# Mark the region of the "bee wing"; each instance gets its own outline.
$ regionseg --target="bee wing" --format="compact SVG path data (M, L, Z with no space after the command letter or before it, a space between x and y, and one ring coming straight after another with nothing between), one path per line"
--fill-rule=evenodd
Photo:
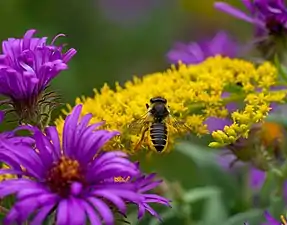
M138 119L133 120L131 123L127 125L127 129L129 133L133 134L137 134L142 133L140 132L144 129L143 128L147 126L150 121L151 121L152 117L149 112L147 113L140 118Z
M186 125L184 121L181 121L174 118L173 116L169 115L168 120L167 118L167 123L174 128L179 132L182 131L190 133L192 132L192 129Z

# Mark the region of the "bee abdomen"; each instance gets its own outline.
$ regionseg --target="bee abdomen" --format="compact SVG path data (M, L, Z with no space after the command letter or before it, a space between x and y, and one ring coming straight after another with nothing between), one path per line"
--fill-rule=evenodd
M158 152L162 152L164 149L167 143L167 128L166 124L162 123L153 123L150 127L150 137L153 145Z

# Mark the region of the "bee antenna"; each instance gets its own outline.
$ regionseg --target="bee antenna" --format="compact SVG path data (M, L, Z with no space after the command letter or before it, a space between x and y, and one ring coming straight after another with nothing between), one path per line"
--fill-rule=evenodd
M149 105L147 103L146 106L147 110L149 107Z

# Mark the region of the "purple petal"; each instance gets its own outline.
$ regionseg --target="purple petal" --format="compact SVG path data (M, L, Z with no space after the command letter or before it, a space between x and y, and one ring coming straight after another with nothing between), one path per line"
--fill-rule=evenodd
M75 196L79 195L82 191L83 190L83 186L82 184L78 182L74 182L73 184L72 182L71 189L71 194L73 194Z
M283 195L286 203L287 201L287 181L285 181L284 184L283 188L284 187L283 191L284 189L284 194Z
M46 145L45 142L45 138L46 138L41 131L36 131L34 135L34 137L36 141L36 146L39 151L39 157L41 157L43 163L46 168L49 169L51 166L53 162L53 160L52 156L48 150Z
M49 45L46 43L47 39L46 37L40 38L33 37L37 30L31 29L26 32L23 38L18 39L12 38L2 42L3 55L1 56L0 83L0 94L4 95L10 98L14 101L31 101L36 97L40 95L51 81L55 77L63 70L67 69L67 61L77 52L73 49L68 50L66 53L62 53L62 48L54 45Z
M87 199L97 210L103 219L106 225L113 225L114 223L114 219L113 214L109 207L101 200L96 198L91 197Z
M43 223L43 222L50 213L54 207L55 206L54 204L50 204L50 205L43 206L38 212L31 222L30 221L30 225L38 225Z
M68 200L64 199L59 203L57 211L57 225L64 225L69 224L69 209Z
M108 189L110 190L97 190L93 191L93 194L97 196L102 196L108 194L112 194L116 195L121 198L125 199L132 202L138 202L144 199L143 197L138 194L133 192L134 191L112 189Z
M101 221L95 210L89 203L82 201L82 205L84 208L86 212L88 217L91 224L92 225L100 225L101 223Z
M223 130L225 126L230 126L232 123L232 121L228 119L219 118L213 117L209 117L209 118L205 120L204 124L206 124L209 131L211 134L214 131L219 130Z
M73 145L75 140L74 136L76 135L76 130L78 121L81 113L82 107L82 105L76 105L70 115L68 116L67 117L64 124L63 133L63 150L66 156L72 156L73 154L73 150L77 150L73 148Z
M232 40L230 38L226 32L222 31L218 32L209 44L209 47L210 55L214 56L217 55L222 55L232 57L236 57L238 50L236 43Z
M37 197L34 196L21 201L18 200L14 207L18 212L18 218L22 221L26 221L31 214L39 207L39 204L37 202Z
M9 150L16 156L12 158L16 160L17 160L18 163L28 170L30 174L36 178L41 178L44 172L44 168L42 162L39 158L36 152L31 148L24 146L16 146L10 145L6 143L2 143L8 151Z
M74 225L81 225L86 224L86 217L84 209L82 206L81 201L78 200L78 199L71 197L68 201L69 207L68 211L69 215L69 220L71 221L70 223Z
M54 152L53 150L54 156L54 160L58 160L60 158L61 152L61 146L58 132L57 131L56 127L52 126L51 126L47 128L46 127L45 131L47 135L51 140L54 147Z
M253 24L259 25L263 27L264 27L264 24L263 24L258 21L254 20L254 19L243 12L239 10L224 2L215 2L214 5L215 8L222 11L234 16L235 17L237 18Z
M98 196L99 195L108 200L112 203L118 208L121 213L125 214L126 212L126 207L125 203L121 198L114 194L105 192L104 191L102 192L98 192Z
M276 219L272 217L270 213L267 211L265 211L264 214L266 219L269 223L267 224L274 225L281 225L281 222L277 221Z
M230 167L231 165L231 163L235 162L236 158L237 159L235 155L233 155L230 151L230 154L226 154L224 153L229 153L229 150L226 150L226 152L221 152L216 156L216 160L219 165L224 169L227 171L233 172L238 169L245 165L243 162L237 162L233 165L235 166ZM223 153L225 154L222 154Z
M245 6L251 13L253 15L255 12L255 8L253 3L249 0L241 0L242 2Z
M260 190L265 181L266 175L267 174L263 171L259 170L255 168L251 168L250 170L249 179L249 184L252 189L256 190Z

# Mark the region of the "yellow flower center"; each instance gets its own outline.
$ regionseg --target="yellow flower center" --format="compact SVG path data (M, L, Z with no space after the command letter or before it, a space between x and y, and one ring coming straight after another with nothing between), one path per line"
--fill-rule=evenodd
M47 175L47 177L46 181L48 185L52 191L57 193L62 196L64 196L68 195L70 191L70 187L72 183L77 181L83 183L84 183L84 178L82 174L82 170L78 161L70 159L66 157L62 157L50 170Z

